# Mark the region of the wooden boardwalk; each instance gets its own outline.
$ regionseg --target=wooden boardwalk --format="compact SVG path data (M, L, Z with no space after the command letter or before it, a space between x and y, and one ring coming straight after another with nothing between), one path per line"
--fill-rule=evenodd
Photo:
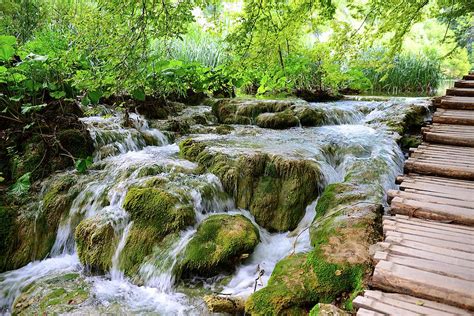
M400 189L387 192L391 216L383 216L384 241L377 244L377 250L374 256L375 269L370 284L374 290L366 290L364 295L356 298L353 303L358 308L357 315L474 315L474 74L471 73L455 83L454 88L447 90L447 95L436 104L437 109L433 117L433 124L422 129L424 142L417 148L410 149L411 154L405 165L405 175L396 179Z

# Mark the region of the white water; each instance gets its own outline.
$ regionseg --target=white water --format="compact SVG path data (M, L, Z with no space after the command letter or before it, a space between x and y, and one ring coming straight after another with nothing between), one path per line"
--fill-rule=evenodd
M212 213L242 214L250 219L259 230L261 241L247 260L236 268L234 275L221 292L246 297L254 291L255 280L260 270L265 270L257 284L257 290L265 286L277 262L291 253L307 252L311 249L308 228L314 218L316 201L308 205L304 217L294 231L286 233L270 233L257 225L248 210L236 210L231 199L222 199L223 188L218 178L211 174L195 175L196 164L178 157L179 147L175 144L168 145L166 137L158 130L149 128L147 122L140 117L132 114L133 128L124 128L121 124L122 116L105 118L95 117L83 119L90 131L97 148L95 155L96 167L83 176L84 187L73 202L68 216L59 226L56 240L51 252L52 258L34 262L20 269L0 274L0 308L9 308L24 286L43 277L82 269L75 250L74 231L79 219L98 216L111 223L120 241L112 259L112 267L107 276L87 277L87 281L91 284L95 305L107 307L117 305L126 313L157 313L165 315L182 315L205 311L200 300L176 291L174 269L180 255L195 232L200 222ZM394 140L385 133L364 124L383 115L388 107L380 102L339 102L335 110L327 105L315 104L310 105L323 108L327 114L327 122L334 125L311 128L297 128L280 131L238 126L232 135L201 135L200 138L215 140L213 149L229 153L263 151L285 155L289 157L312 159L319 163L324 174L325 184L342 181L347 167L357 159L381 157L391 163L391 173L386 175L382 185L386 188L392 187L394 177L399 173L403 157ZM119 270L120 254L126 244L128 233L133 225L122 206L126 193L131 186L143 184L151 176L140 176L140 172L148 168L158 168L156 176L172 179L171 183L187 192L193 203L196 214L196 225L179 233L162 254L157 254L140 267L139 274L144 283L141 287L135 285ZM211 185L215 194L211 199L202 197L201 190L205 185ZM323 148L335 143L338 151L328 154Z

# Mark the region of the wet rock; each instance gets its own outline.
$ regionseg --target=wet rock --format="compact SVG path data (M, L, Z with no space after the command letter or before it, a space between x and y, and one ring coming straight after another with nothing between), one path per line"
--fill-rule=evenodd
M256 100L234 99L212 99L206 103L212 107L212 111L217 118L219 123L228 124L257 124L258 126L279 129L287 128L299 125L292 108L297 105L299 106L306 103L299 100Z
M258 224L272 231L287 231L295 228L303 216L307 205L317 197L321 185L324 181L319 165L314 161L302 159L285 158L281 156L262 153L245 154L233 156L211 151L206 149L207 144L189 139L180 143L180 152L182 156L199 163L202 168L217 175L223 184L225 190L234 197L237 207L249 209Z
M386 126L389 130L397 133L400 135L410 131L421 127L424 123L429 114L428 102L422 102L410 104L407 104L403 102L398 103L394 104L384 110L381 115L367 122L368 125L374 125L376 126L381 124Z
M200 275L203 276L215 275L223 270L227 271L232 270L235 265L244 257L252 252L260 240L258 231L251 221L242 215L211 215L201 223L196 233L186 247L181 265L182 272L184 276Z
M366 158L353 160L347 165L346 175L342 183L334 183L327 186L320 197L316 207L316 216L310 228L311 245L315 248L307 254L294 255L284 259L278 263L266 287L253 294L246 304L246 311L253 314L279 314L302 309L320 302L325 303L336 302L348 310L352 310L352 300L363 289L372 270L370 246L381 239L381 218L383 214L384 183L389 172L389 162L381 158Z
M179 199L168 192L155 188L131 188L128 192L125 199L123 207L129 213L132 220L138 224L150 225L156 227L159 231L160 235L163 236L171 232L177 231L187 226L191 225L194 221L194 210L188 205L184 206L180 203Z
M193 224L195 214L193 208L188 204L183 204L178 197L158 188L131 188L127 194L123 206L134 222L120 257L120 267L128 275L133 276L137 273L139 266L147 256L151 253L153 249L165 236L181 230Z
M326 316L347 316L351 315L351 314L331 304L327 304L319 303L312 308L310 312L310 316L315 316L319 315Z
M357 265L353 266L345 264L337 264L326 261L319 257L317 250L313 250L310 254L299 254L290 256L280 261L276 266L270 278L266 287L252 294L246 303L246 312L253 315L302 315L307 314L307 306L310 306L319 301L328 302L334 301L341 293L353 291L357 286L364 272L363 267Z
M286 110L282 112L272 113L263 113L257 116L256 121L256 125L263 128L284 129L297 126L299 125L299 121L297 117L293 115L292 111Z
M301 125L304 126L318 126L323 125L325 117L323 111L306 107L304 107L296 113Z
M108 271L111 266L112 257L117 246L118 240L111 222L99 216L95 216L93 217L82 220L76 228L75 233L75 239L79 258L82 263L87 266L93 271L102 272Z
M61 314L73 312L89 301L90 293L90 288L87 282L77 273L67 273L69 274L51 276L39 280L23 289L22 292L15 301L13 305L13 314L18 315L32 315L55 314Z
M243 314L245 309L244 302L241 298L225 296L211 295L206 295L203 299L208 307L209 311L213 313L218 313L239 314Z
M77 180L75 175L70 174L63 174L48 179L46 185L48 188L43 197L42 205L33 202L29 204L5 207L0 214L3 217L2 222L10 223L5 235L10 241L6 244L8 257L0 267L0 271L15 269L20 267L36 259L42 259L49 254L56 238L57 229L63 216L68 213L73 200L78 193L78 188L73 187ZM37 195L31 194L32 200L37 199Z

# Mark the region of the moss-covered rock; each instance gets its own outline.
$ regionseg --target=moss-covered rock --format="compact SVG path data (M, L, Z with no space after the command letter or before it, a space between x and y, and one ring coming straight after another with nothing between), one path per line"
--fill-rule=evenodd
M18 315L30 315L59 314L70 313L75 311L89 299L90 295L90 288L87 282L77 273L67 273L67 274L41 279L30 285L25 288L15 301L13 305L13 314Z
M294 255L288 257L280 261L276 266L266 287L252 294L246 303L246 312L255 315L303 315L307 313L310 306L313 306L315 302L323 302L328 303L332 302L343 294L348 294L360 288L364 272L364 267L360 265L339 264L328 262L317 250L313 250L311 253Z
M297 126L299 125L299 121L297 117L293 113L291 110L286 110L282 112L272 113L265 113L261 114L256 118L256 122L257 126L264 128L280 129L284 129Z
M241 215L212 215L202 222L195 235L190 241L187 246L184 253L184 258L181 264L182 271L184 276L195 275L203 275L205 276L214 275L224 270L232 270L236 263L240 261L243 255L252 253L259 241L259 234L257 228L245 217Z
M207 101L212 107L213 114L217 117L219 123L228 124L255 124L261 127L277 129L283 129L300 125L296 113L296 108L300 109L306 102L299 100L264 100L226 99L215 99Z
M92 270L101 272L108 271L111 266L112 261L112 257L116 249L118 239L110 222L98 216L93 217L82 220L76 228L75 233L75 237L78 254L81 262Z
M0 268L1 271L15 269L27 264L31 261L43 258L49 254L56 238L57 230L63 216L69 212L72 202L79 192L73 185L76 183L76 176L69 174L63 174L50 178L45 185L47 188L39 205L34 202L20 206L14 206L5 208L1 214L5 223L10 223L9 229L4 236L9 240L4 242L5 247L9 247L8 254L8 260L5 260ZM39 197L37 195L33 195L32 200Z
M299 121L302 126L318 126L323 125L325 117L323 111L306 107L305 107L296 113L297 118L298 117Z
M128 275L132 277L136 277L140 266L144 261L163 240L168 235L177 232L194 223L194 218L195 214L191 205L182 203L183 197L179 198L165 190L152 187L140 188L130 188L127 194L123 206L130 216L134 223L129 232L125 246L121 253L119 260L120 268Z
M310 160L285 158L281 156L261 153L233 156L214 152L206 149L206 144L189 139L180 143L180 154L188 159L198 162L202 169L217 175L223 184L225 191L233 196L237 207L248 209L254 216L258 224L272 231L287 231L295 228L303 216L307 205L317 197L324 180L318 164Z
M131 188L127 194L123 206L130 215L132 220L136 223L142 225L156 227L160 236L165 236L166 234L180 230L185 227L193 224L194 220L194 210L188 205L182 205L177 197L163 190L155 188Z

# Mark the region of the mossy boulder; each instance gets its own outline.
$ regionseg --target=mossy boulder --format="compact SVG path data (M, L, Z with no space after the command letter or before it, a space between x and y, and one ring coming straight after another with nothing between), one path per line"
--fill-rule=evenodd
M324 112L321 110L304 107L296 113L297 118L298 118L301 125L304 126L320 126L324 124L325 116L324 117Z
M305 104L304 101L296 100L265 100L227 99L214 99L208 101L208 105L211 105L213 113L217 118L219 123L228 124L255 124L261 127L277 129L283 129L298 126L299 122L295 114L295 108L298 108Z
M298 118L295 116L291 110L286 110L282 112L272 113L264 113L257 116L256 121L256 125L263 128L282 129L298 126L299 122Z
M241 215L211 215L201 223L195 235L190 241L185 249L184 256L181 266L183 275L188 276L196 275L207 276L217 274L223 270L232 270L236 263L241 260L243 255L247 255L251 253L259 242L259 232L249 219Z
M189 139L180 143L180 152L183 157L199 163L200 168L217 175L223 184L225 191L233 196L237 207L248 209L255 217L256 222L270 231L285 231L294 229L304 215L307 205L317 197L324 182L324 179L317 162L309 160L288 158L278 155L260 153L232 156L208 150L206 144Z
M66 273L68 274L58 275L41 279L24 288L13 304L13 315L32 315L55 314L62 314L74 312L89 300L90 296L90 286L79 273Z
M155 247L159 247L162 241L166 236L179 231L193 224L195 219L195 213L193 207L188 203L183 203L184 197L174 195L169 192L162 189L151 187L142 188L134 187L129 189L124 202L123 207L129 214L134 223L129 232L126 243L119 259L119 264L121 268L127 275L135 277L141 265L147 256L151 254Z
M118 237L115 233L112 224L99 216L95 216L93 217L82 220L76 228L75 233L75 237L78 254L80 261L94 271L103 272L107 271L110 269L112 262L112 257L116 249L118 241Z
M141 225L152 226L157 229L160 236L165 236L166 234L180 230L185 227L193 224L194 220L194 209L189 205L183 205L177 197L166 191L156 188L131 188L127 193L123 206L125 210L129 213L132 220L136 223Z
M324 257L316 249L307 254L299 254L290 256L280 261L276 266L270 278L266 287L252 294L246 303L246 312L252 315L304 315L308 313L309 307L318 302L331 303L341 296L348 295L360 288L365 271L363 266L359 265L339 264L326 261Z
M42 198L41 204L34 202L18 206L4 207L0 214L2 217L2 223L9 223L9 228L5 233L5 237L9 242L5 241L4 246L10 248L6 251L8 258L0 267L0 271L15 269L27 264L32 261L46 257L50 252L55 241L58 227L64 215L68 213L71 206L72 202L78 193L78 189L74 186L77 180L76 176L69 174L62 174L51 178L44 184L47 188ZM42 197L32 193L32 200Z

